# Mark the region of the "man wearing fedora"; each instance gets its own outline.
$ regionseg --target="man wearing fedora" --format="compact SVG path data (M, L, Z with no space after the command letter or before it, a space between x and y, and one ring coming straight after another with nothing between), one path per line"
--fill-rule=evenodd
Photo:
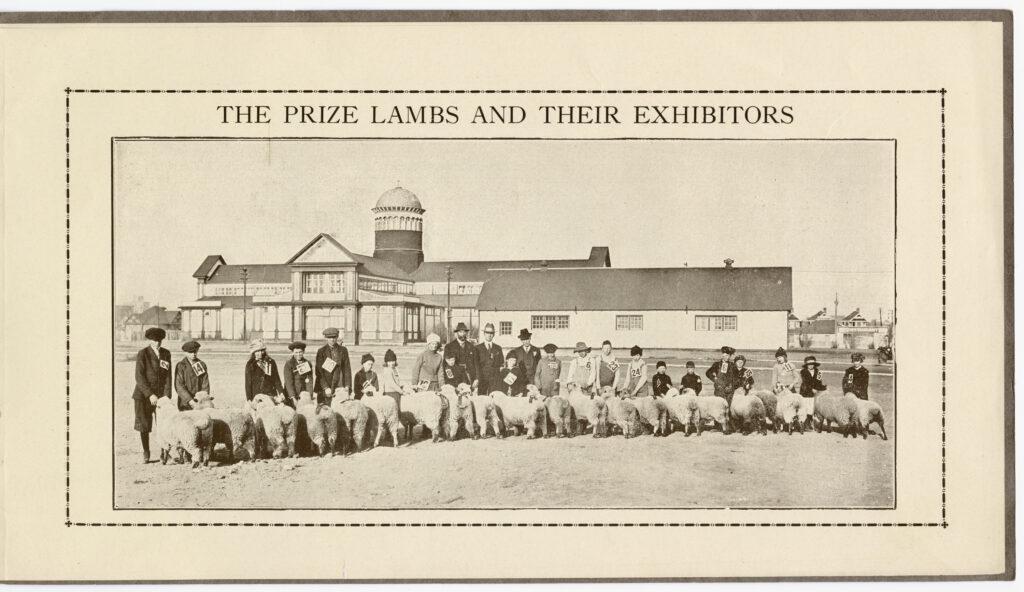
M731 360L731 357L735 352L734 348L727 346L722 346L721 351L721 360L714 363L706 372L706 376L712 381L715 390L714 395L725 398L730 405L733 393L739 381L739 373L735 365Z
M461 366L469 378L471 387L476 389L478 385L478 376L476 360L476 353L474 345L467 340L468 327L463 322L459 322L455 329L456 338L445 347L446 353L450 349L456 353L456 365Z
M145 331L145 337L150 343L139 351L136 358L135 380L136 384L132 396L134 404L135 420L134 427L140 434L143 451L143 463L148 463L150 458L149 435L153 428L153 416L158 397L171 397L172 382L171 371L171 356L169 351L161 346L167 332L160 328L152 327Z
M843 381L843 389L844 393L854 393L857 398L864 400L868 400L868 394L869 372L863 365L864 357L863 353L855 353L850 357L854 365L846 369Z
M186 353L186 357L181 360L175 365L174 386L178 396L178 408L180 412L194 407L196 397L199 392L210 393L210 384L207 365L198 358L198 351L201 346L197 341L192 340L182 344L182 351Z
M513 349L512 352L516 357L518 366L524 377L534 377L536 373L537 367L541 359L541 353L539 348L532 347L531 342L532 333L524 327L520 332L519 337L522 345Z
M306 343L299 341L294 341L289 346L292 355L284 365L283 374L283 380L287 400L297 401L301 392L313 394L315 385L315 375L312 363L304 358Z
M574 351L574 355L569 364L568 369L567 378L568 382L574 383L585 393L595 393L597 380L597 363L591 355L591 349L585 342L581 341L576 344Z
M322 331L327 343L317 351L315 362L315 370L317 377L315 391L317 395L318 403L329 403L331 398L340 387L351 391L352 383L352 374L348 351L341 343L339 339L340 331L336 328L330 327Z
M245 366L245 391L247 400L251 401L256 394L266 394L276 399L284 396L284 389L276 362L267 355L266 347L262 339L254 339L250 345L251 355ZM285 401L293 406L293 402Z
M815 356L806 356L800 374L801 381L800 388L800 395L806 398L811 398L818 392L827 390L827 386L823 384L819 368L820 364L816 360Z
M504 357L501 347L493 342L495 331L493 323L488 323L484 326L483 333L484 341L475 347L478 386L476 391L480 394L489 394L494 390L500 390L498 383L500 374L504 364Z

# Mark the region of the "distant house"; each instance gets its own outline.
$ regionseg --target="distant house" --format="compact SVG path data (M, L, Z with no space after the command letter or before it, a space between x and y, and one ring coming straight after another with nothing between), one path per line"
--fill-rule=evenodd
M168 340L178 340L181 327L181 311L170 309L160 306L152 306L140 312L131 314L126 318L120 331L120 338L124 341L139 341L145 339L145 330L151 327L158 327L166 330Z
M798 330L801 325L801 320L794 313L790 312L788 316L788 327L789 331Z
M824 308L801 322L797 328L790 324L789 343L790 348L815 349L829 349L838 347L844 349L873 349L891 343L891 325L880 321L870 321L863 316L858 308L836 321Z

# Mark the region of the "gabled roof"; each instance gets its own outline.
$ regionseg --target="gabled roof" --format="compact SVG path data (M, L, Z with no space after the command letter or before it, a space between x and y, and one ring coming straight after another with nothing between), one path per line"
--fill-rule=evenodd
M160 306L151 306L151 307L139 313L131 315L125 321L126 324L133 324L159 326L164 326L180 324L181 314L181 310L170 310Z
M790 312L788 316L788 320L800 320L794 313Z
M792 269L787 267L715 268L653 268L633 269L615 268L520 271L507 271L485 283L477 303L478 310L537 311L608 310L788 311L792 309Z
M827 314L827 309L823 308L807 318L807 320L812 321L818 320L824 317L827 317L828 313Z
M355 253L346 248L331 235L327 233L320 233L309 242L286 262L286 265L298 264L298 260L303 254L320 241L324 240L339 250L350 259L362 267L364 272L369 275L393 279L409 280L410 276L406 272L389 260L374 257Z
M209 279L217 265L223 265L226 263L221 255L210 255L205 258L201 264L193 274L193 278L205 279Z
M507 270L526 270L539 269L546 266L549 270L588 267L610 267L609 249L605 247L593 247L588 259L515 260L493 261L447 261L425 262L410 275L416 282L446 282L446 267L451 265L453 273L452 282L483 282Z
M207 280L207 284L232 284L241 283L242 268L248 269L248 277L247 284L290 283L291 279L290 271L287 265L279 264L248 264L246 265L221 265L215 270L214 275Z
M858 317L864 318L860 315L859 307L852 312L847 315L842 319L845 321L849 321L853 320Z

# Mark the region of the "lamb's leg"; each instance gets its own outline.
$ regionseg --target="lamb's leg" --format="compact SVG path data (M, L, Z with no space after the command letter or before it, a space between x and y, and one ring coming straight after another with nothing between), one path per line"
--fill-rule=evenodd
M437 443L439 439L440 428L439 423L432 423L428 426L424 425L430 430L432 437L432 443ZM447 440L450 441L454 440L454 434L449 434Z
M393 443L393 445L396 449L398 447L399 439L399 435L398 437L399 430L397 422L388 424Z
M879 427L881 431L881 436L884 442L887 440L887 436L883 420L879 419L875 421Z

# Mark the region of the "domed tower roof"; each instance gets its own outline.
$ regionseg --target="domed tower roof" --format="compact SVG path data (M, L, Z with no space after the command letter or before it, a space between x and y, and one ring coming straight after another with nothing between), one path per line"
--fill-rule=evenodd
M421 202L415 194L399 186L391 189L383 193L379 198L374 209L375 212L381 209L392 208L423 210Z

